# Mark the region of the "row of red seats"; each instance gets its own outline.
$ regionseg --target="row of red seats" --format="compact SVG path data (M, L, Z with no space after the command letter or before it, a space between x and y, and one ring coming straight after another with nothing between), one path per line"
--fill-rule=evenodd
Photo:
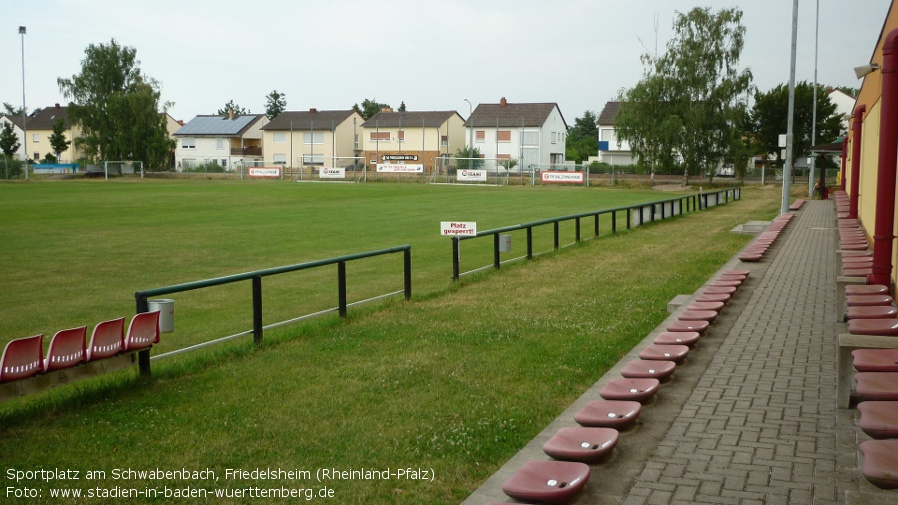
M6 346L0 359L0 383L26 379L36 375L78 366L78 365L111 357L123 353L146 349L159 342L159 311L136 314L131 321L127 333L124 332L125 317L102 322L95 327L88 343L86 336L87 326L58 331L51 340L45 357L44 353L43 334L12 340Z
M737 257L744 262L757 262L761 260L769 248L792 218L795 214L787 213L781 215L774 219L773 223L744 249Z
M601 398L588 402L573 418L580 426L565 427L544 444L543 451L554 460L528 461L510 478L501 487L507 495L517 500L559 504L571 501L585 487L590 475L590 464L603 460L614 450L620 439L620 431L629 429L637 420L644 406L659 390L662 383L668 380L711 324L749 274L749 270L730 270L723 273L708 285L686 309L653 340L653 344L642 350L638 358L622 368L620 378L611 379L598 393Z
M859 426L872 440L863 441L859 446L864 458L862 471L866 479L880 488L889 489L898 488L898 349L884 349L864 348L852 351L853 365L857 372L854 377L860 415ZM879 285L856 284L845 286L845 317L850 335L882 335L898 337L898 310L887 286ZM848 202L844 192L835 192L838 217L839 245L841 252L842 272L844 276L865 278L872 273L872 254L865 234L855 219L848 218Z

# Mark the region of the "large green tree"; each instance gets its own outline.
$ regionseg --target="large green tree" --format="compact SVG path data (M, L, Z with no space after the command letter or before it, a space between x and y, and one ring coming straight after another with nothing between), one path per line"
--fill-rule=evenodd
M576 118L573 126L568 130L566 140L566 158L581 163L590 157L598 154L598 128L596 123L597 119L596 114L592 111L587 110L581 118Z
M783 165L782 150L778 144L779 135L787 133L788 93L788 84L780 84L766 92L757 91L754 96L754 103L751 116L752 137L761 152L775 155L778 167ZM796 83L793 125L793 166L797 159L810 154L814 99L814 85L805 81ZM816 143L821 144L834 142L839 134L841 126L841 117L837 114L835 105L829 99L825 86L817 85L817 108Z
M381 103L378 102L374 99L364 99L361 104L361 106L357 103L353 105L352 109L360 114L366 121L379 112L384 108L390 107L389 104Z
M11 123L6 122L0 132L0 149L6 157L12 157L18 150L21 145Z
M715 13L711 9L697 7L686 13L677 13L673 26L674 34L662 55L645 55L642 59L648 68L642 81L633 88L622 93L622 106L615 122L619 139L627 141L631 147L643 145L641 156L655 151L653 163L669 155L671 149L684 164L684 185L688 183L689 174L706 171L713 176L715 167L731 153L734 140L742 135L739 120L742 100L750 89L752 77L749 70L737 68L744 43L745 27L741 24L742 12L737 9L724 9Z
M81 126L82 134L74 141L90 159L117 160L139 160L151 167L159 166L160 160L167 160L168 154L174 147L174 141L168 141L164 114L159 113L160 108L165 109L169 104L160 105L160 86L155 80L146 76L141 72L134 48L120 45L113 39L109 44L89 45L86 49L81 71L70 78L59 78L57 82L63 95L72 102L68 110L70 121ZM166 137L165 144L153 140Z
M266 96L266 115L269 119L273 119L278 116L286 110L287 103L286 100L286 95L275 90L274 90Z
M55 156L58 160L61 154L69 148L71 141L66 139L64 121L62 117L56 119L56 121L53 126L52 133L49 139L50 144Z

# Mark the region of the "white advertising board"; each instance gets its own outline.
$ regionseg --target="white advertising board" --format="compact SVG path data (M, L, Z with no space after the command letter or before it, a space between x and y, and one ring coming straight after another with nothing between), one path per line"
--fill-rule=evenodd
M248 170L249 177L266 178L276 178L280 177L281 173L281 167L250 167Z
M377 164L376 171L380 173L423 173L424 164Z
M441 222L441 236L472 236L476 235L476 222Z
M324 167L319 170L319 174L320 178L339 179L345 179L345 168Z
M457 172L457 181L478 181L483 182L487 181L487 170L473 170L465 169Z
M541 181L545 183L584 183L584 176L583 172L560 172L546 171L541 173Z

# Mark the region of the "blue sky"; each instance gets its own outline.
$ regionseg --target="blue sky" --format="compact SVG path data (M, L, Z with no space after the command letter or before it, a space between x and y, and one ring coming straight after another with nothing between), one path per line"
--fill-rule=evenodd
M502 96L510 102L557 102L569 125L587 110L598 111L622 89L636 84L644 72L639 56L657 45L662 51L671 34L675 11L685 12L696 6L742 9L747 33L741 64L751 69L761 91L788 81L793 2L786 0L717 1L653 0L430 0L230 1L196 0L137 2L102 0L0 0L0 69L0 102L22 104L22 49L18 26L25 25L25 99L29 109L64 102L55 80L78 73L87 45L116 41L135 48L143 71L161 83L163 100L174 102L172 116L186 121L198 114L213 114L230 99L253 112L264 112L265 96L274 89L286 94L288 110L346 109L368 97L398 107L403 100L410 110L457 110L467 118L468 103L497 103ZM858 0L848 3L820 1L818 81L824 84L860 87L851 69L869 61L891 1L887 0ZM813 81L815 1L800 0L797 79Z

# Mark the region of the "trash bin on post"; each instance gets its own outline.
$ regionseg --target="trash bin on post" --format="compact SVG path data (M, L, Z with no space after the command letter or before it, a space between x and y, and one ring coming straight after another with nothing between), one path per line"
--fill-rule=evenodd
M170 333L174 331L174 300L169 299L148 300L148 310L151 312L158 310L160 312L159 321L160 332L165 333Z
M511 243L511 235L499 235L499 252L511 252L512 248Z

